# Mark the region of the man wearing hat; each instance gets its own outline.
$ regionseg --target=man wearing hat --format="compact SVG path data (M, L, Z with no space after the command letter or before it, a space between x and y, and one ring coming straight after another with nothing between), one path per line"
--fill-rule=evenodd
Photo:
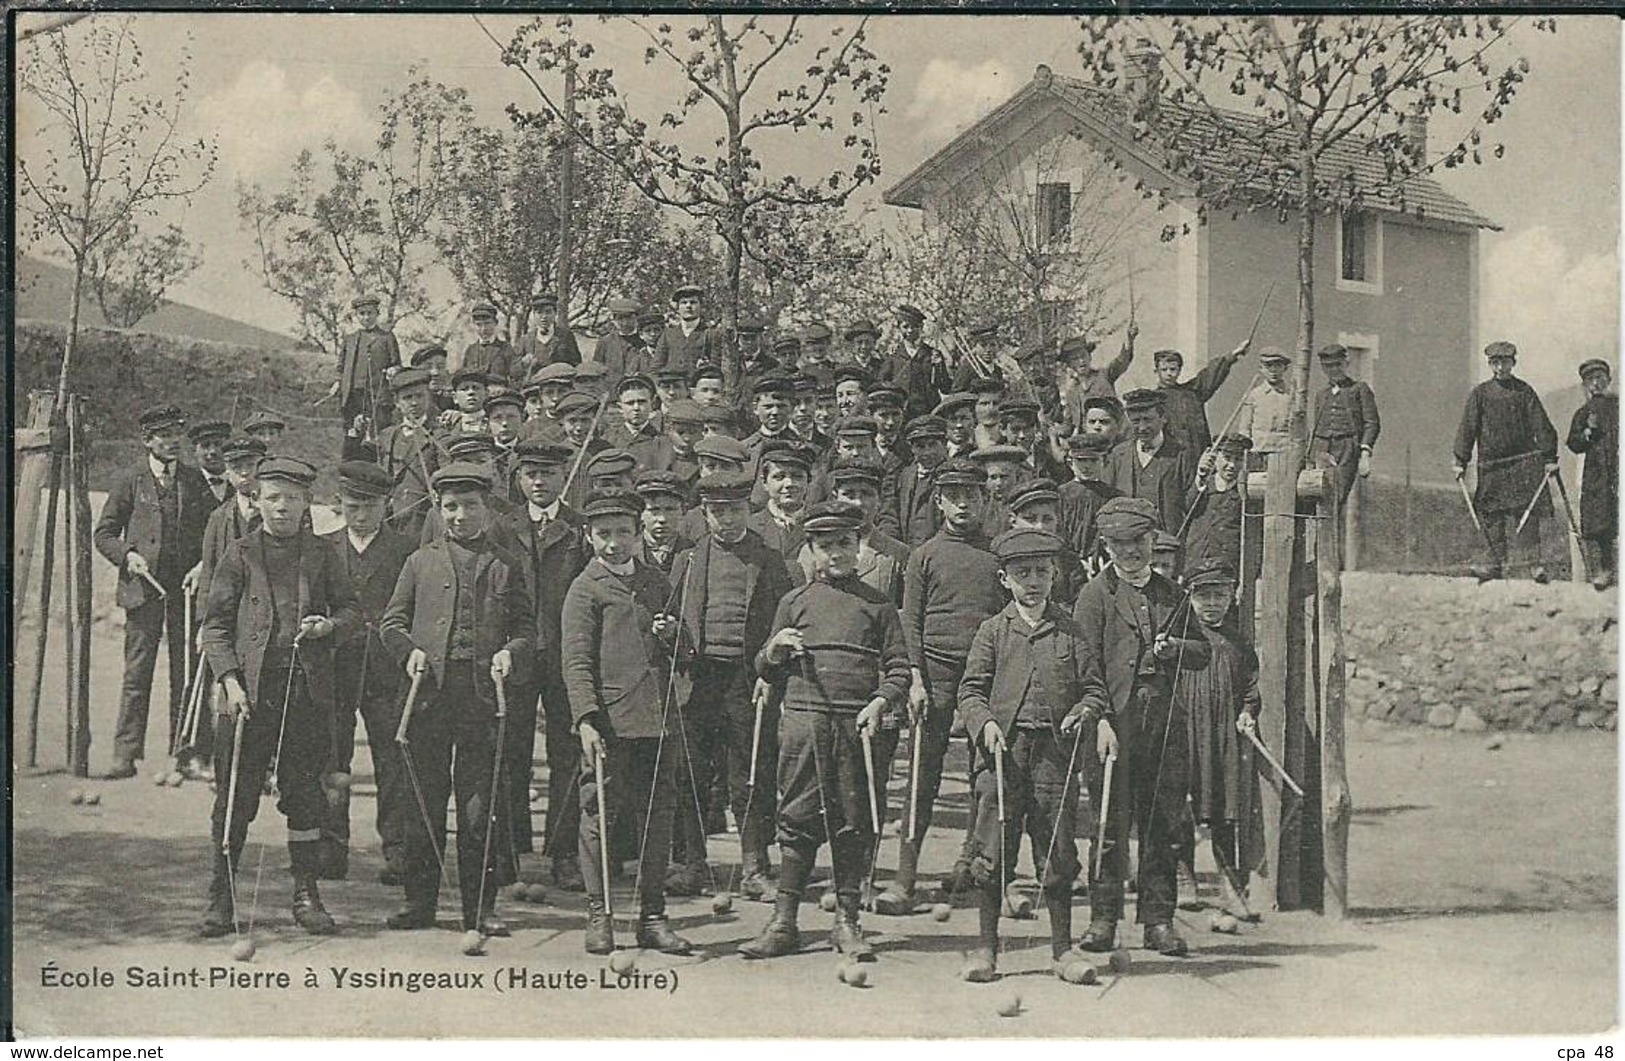
M417 541L388 526L384 517L394 482L384 467L366 462L343 462L337 467L339 500L346 525L321 537L332 545L353 591L359 610L359 624L334 640L336 721L334 770L348 776L353 758L357 716L364 722L377 788L375 820L385 862L380 878L384 884L399 885L413 803L399 749L394 740L403 705L400 672L384 652L378 628L406 559L417 549ZM323 832L323 879L343 879L348 876L350 789L346 786L330 790Z
M1477 481L1473 501L1489 547L1488 565L1475 566L1475 573L1485 579L1503 578L1508 562L1508 522L1516 523L1534 501L1533 513L1513 544L1520 567L1526 565L1537 582L1547 578L1542 558L1540 524L1554 513L1546 480L1558 472L1556 432L1539 397L1528 383L1514 375L1518 349L1510 342L1496 341L1484 348L1493 376L1475 387L1468 396L1454 443L1454 469L1457 479L1463 478L1469 461L1477 457Z
M1317 398L1310 434L1310 457L1317 466L1331 470L1342 499L1346 501L1356 476L1365 477L1370 474L1372 450L1380 432L1380 420L1374 394L1367 383L1353 379L1348 373L1348 353L1342 345L1334 343L1323 347L1317 355L1329 383ZM1555 455L1555 437L1552 450Z
M904 708L909 677L908 658L896 608L887 597L860 581L856 574L861 515L854 507L836 500L816 507L806 519L816 579L782 596L771 624L772 633L755 657L756 668L782 706L778 721L779 752L777 834L781 851L780 879L773 917L759 935L739 948L746 958L773 958L799 950L798 909L820 846L829 842L837 907L832 945L848 961L874 961L874 952L859 926L859 909L876 842L870 808L885 799L884 776L877 761L872 773L867 766L864 745L878 736L884 715Z
M1137 919L1144 927L1144 947L1166 955L1184 955L1188 946L1172 925L1178 891L1174 842L1186 804L1188 788L1183 719L1172 716L1172 696L1178 671L1205 668L1212 653L1178 586L1151 568L1152 548L1159 515L1149 500L1124 496L1105 502L1096 519L1111 565L1082 588L1072 613L1081 635L1085 665L1084 690L1078 701L1089 719L1098 720L1083 737L1085 772L1093 807L1109 806L1101 875L1090 886L1091 924L1078 945L1085 951L1108 952L1117 947L1116 924L1121 919L1131 810L1139 829ZM1103 764L1116 755L1110 795L1103 791Z
M433 401L429 378L423 368L411 367L397 372L391 381L399 420L380 434L377 443L379 463L391 479L388 522L391 528L414 542L418 540L430 503L430 483L433 472L438 467L440 450L431 432Z
M933 414L926 414L909 421L903 432L911 459L891 475L889 492L883 496L882 512L877 518L877 526L905 542L922 543L938 530L938 513L932 498L931 475L946 457L947 426L942 418Z
M521 395L512 391L503 391L488 397L484 408L488 430L496 450L493 458L494 470L494 493L510 500L517 499L517 490L512 486L513 450L519 440L524 422L524 403Z
M96 550L119 569L117 601L126 611L124 643L125 664L110 780L135 776L135 761L143 758L152 682L160 643L168 637L170 747L181 724L189 635L185 628L183 581L199 561L204 527L217 502L200 472L179 460L186 438L186 420L177 407L163 406L144 411L138 420L146 453L138 466L125 472L113 484L92 535Z
M721 360L721 334L705 323L701 315L704 298L703 289L694 284L684 284L673 290L672 304L677 316L676 323L664 327L653 346L652 363L654 368L670 367L690 371L701 362Z
M811 371L815 369L826 369L832 367L832 350L833 333L829 327L822 322L814 321L802 329L799 334L800 344L800 357L798 367L803 371Z
M428 378L431 398L430 407L431 416L436 416L453 406L449 385L448 352L440 344L428 344L414 351L409 360L409 367L421 369Z
M706 532L676 557L670 580L677 586L685 635L695 646L691 694L683 713L688 722L685 764L691 777L680 789L694 791L703 805L719 774L726 775L726 788L741 834L741 895L752 900L771 899L768 853L776 792L776 732L771 719L762 725L758 741L752 695L755 657L770 634L775 608L794 583L785 559L749 528L751 480L743 472L721 472L701 477L699 490ZM679 894L695 894L708 880L706 830L692 799L679 809L677 835L681 857L667 887ZM755 789L750 787L752 747L757 753Z
M222 446L230 436L231 430L229 423L219 420L206 420L193 425L188 429L188 438L192 445L194 459L204 476L206 484L218 505L230 496L232 488L226 475Z
M1025 398L1006 398L1001 403L999 411L1000 432L1005 443L1022 449L1026 455L1022 461L1030 474L1063 482L1070 474L1066 466L1059 461L1051 450L1050 440L1042 429L1038 402Z
M342 339L336 378L326 397L338 399L341 417L349 434L371 440L393 420L389 375L401 366L399 346L393 332L379 325L379 300L375 296L363 295L353 300L351 305L359 324L359 329Z
M459 366L461 370L472 370L480 372L491 378L493 384L505 385L512 374L515 353L509 342L498 334L498 313L495 306L487 302L478 302L471 308L471 315L478 338L465 349Z
M317 882L323 870L322 832L329 802L323 788L340 788L349 780L325 776L332 765L336 705L334 645L356 631L362 620L353 589L334 550L308 530L308 507L316 470L303 460L269 456L258 463L256 479L260 525L226 547L212 580L198 640L222 688L227 711L220 724L240 727L241 741L218 731L215 746L216 789L212 819L213 871L202 935L214 938L232 933L241 916L235 908L242 849L274 760L293 880L292 912L295 923L312 935L332 935L337 928L323 905Z
M611 318L611 329L598 339L593 358L594 362L603 365L609 377L616 380L627 374L647 371L649 366L648 349L638 334L638 316L642 308L638 301L628 298L616 298L607 302Z
M531 302L530 327L520 339L514 373L515 379L527 379L540 369L551 364L578 365L582 358L573 332L567 327L560 328L557 318L558 305L556 296L549 291L533 295Z
M1016 446L999 444L979 448L969 455L969 460L982 467L987 491L987 500L983 515L982 532L984 538L991 538L1009 527L1008 512L1005 501L1018 485L1029 477L1030 472L1025 462L1028 452Z
M815 456L812 448L800 442L776 440L763 446L757 456L757 472L755 479L765 496L765 506L750 517L748 524L772 549L787 560L795 557L805 539L801 524L805 514Z
M1185 511L1185 495L1195 475L1195 454L1186 448L1184 440L1175 437L1163 416L1168 388L1133 390L1123 397L1133 436L1118 445L1112 453L1108 467L1111 484L1124 496L1142 498L1152 503L1163 528L1173 530L1181 525Z
M1574 453L1583 455L1580 508L1581 544L1593 583L1599 590L1615 584L1617 568L1618 452L1618 397L1610 390L1611 366L1601 359L1588 359L1579 366L1579 374L1587 396L1586 402L1573 416L1567 438L1567 447Z
M286 423L280 416L268 410L258 410L248 416L242 425L245 434L265 444L268 450L275 447L286 427Z
M1252 440L1252 452L1263 456L1284 450L1289 442L1291 434L1291 411L1295 386L1289 375L1290 357L1278 347L1269 346L1260 350L1259 361L1261 378L1243 398L1234 423L1234 432ZM1374 399L1370 407L1375 411Z
M1120 494L1109 481L1108 460L1113 445L1106 436L1084 432L1075 432L1067 439L1069 467L1073 478L1059 487L1060 536L1065 540L1082 565L1081 579L1094 576L1104 565L1098 541L1097 514L1105 502Z
M977 395L967 392L954 392L944 396L934 411L934 415L942 419L946 430L945 441L947 458L966 457L975 449Z
M843 332L845 358L847 362L865 371L871 380L878 380L884 369L884 361L878 356L877 349L880 333L874 323L864 318L850 323Z
M560 497L573 453L563 442L529 439L516 446L516 480L523 504L496 521L500 539L511 542L532 601L532 674L524 696L511 698L508 810L517 854L533 851L529 790L538 710L544 719L548 772L545 851L550 859L553 884L578 893L585 887L578 859L579 810L574 801L580 758L563 677L561 647L561 615L568 586L586 565L588 557L580 515Z
M1080 430L1084 421L1085 403L1092 398L1117 398L1116 383L1131 365L1134 354L1134 343L1138 333L1138 323L1130 320L1120 352L1103 369L1093 367L1092 356L1098 344L1087 336L1075 335L1061 341L1057 350L1057 360L1061 368L1058 384L1061 405L1059 419Z
M1239 571L1241 563L1241 536L1244 505L1242 479L1246 472L1248 454L1252 447L1251 439L1238 433L1228 433L1219 437L1198 461L1198 478L1187 494L1186 530L1181 545L1184 563L1189 566L1209 557L1217 557Z
M922 338L925 313L912 304L900 304L895 311L895 339L892 352L886 359L885 380L903 388L908 396L906 412L911 419L933 411L944 393L953 390L945 360L938 351Z
M1250 346L1250 338L1226 355L1210 357L1208 362L1196 376L1183 382L1179 379L1184 363L1183 355L1178 350L1166 349L1156 351L1152 357L1160 391L1165 399L1165 415L1170 431L1194 454L1207 448L1211 441L1211 430L1208 424L1205 406L1222 386L1237 361L1246 354Z

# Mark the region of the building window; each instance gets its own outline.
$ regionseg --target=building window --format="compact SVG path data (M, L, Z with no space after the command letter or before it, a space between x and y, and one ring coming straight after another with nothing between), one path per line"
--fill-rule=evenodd
M1037 187L1037 232L1041 246L1065 245L1070 243L1072 224L1072 191L1070 183L1040 183Z
M1348 210L1338 214L1337 243L1339 266L1337 287L1342 290L1370 293L1381 293L1382 230L1379 218L1373 214L1358 210Z

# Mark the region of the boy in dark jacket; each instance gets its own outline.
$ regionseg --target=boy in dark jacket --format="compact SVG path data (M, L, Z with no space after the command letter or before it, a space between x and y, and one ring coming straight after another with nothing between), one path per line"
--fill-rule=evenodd
M493 541L488 502L493 480L487 467L454 461L437 471L432 482L443 532L407 558L379 629L384 649L404 667L409 678L422 676L423 686L408 729L410 766L420 784L426 819L407 829L403 873L405 905L387 920L392 930L433 927L444 861L447 803L454 795L457 809L457 857L463 928L493 937L509 933L495 913L496 890L514 878L502 786L495 775L498 733L496 682L516 688L516 667L533 650L531 605L518 560Z
M885 711L900 708L908 694L908 660L896 607L884 595L863 583L855 574L862 513L856 507L837 501L812 507L805 524L815 562L814 580L786 594L777 607L772 636L756 656L757 670L782 697L780 728L778 838L781 849L781 874L774 915L760 935L739 947L746 958L769 958L799 950L798 908L820 845L829 842L838 908L832 943L848 960L869 961L875 957L859 926L859 907L875 839L870 806L882 799L879 763L872 777L866 767L862 741L874 739Z
M213 576L201 630L201 644L224 692L227 715L215 728L215 771L219 779L212 817L214 869L202 935L213 938L231 933L237 920L233 877L271 765L275 761L279 811L285 816L294 887L292 912L296 923L312 934L332 934L336 925L323 907L316 881L321 869L322 826L327 806L321 778L333 752L333 644L360 624L354 594L333 550L304 528L315 468L294 458L266 458L259 464L257 505L263 525L228 546ZM237 719L243 727L239 758L233 762ZM228 816L234 768L237 798Z
M588 918L585 945L588 954L610 954L616 946L603 888L604 842L622 815L631 815L642 846L636 880L640 907L636 933L637 947L686 955L693 946L671 929L665 914L665 889L681 752L674 707L688 691L674 660L681 620L670 612L670 586L662 574L634 558L641 502L632 490L609 490L590 493L583 512L594 557L569 587L562 613L564 676L584 762L580 778L580 859L586 874Z

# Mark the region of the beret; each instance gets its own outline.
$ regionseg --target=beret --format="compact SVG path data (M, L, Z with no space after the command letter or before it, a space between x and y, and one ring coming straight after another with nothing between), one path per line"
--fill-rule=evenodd
M881 384L872 387L867 391L866 396L867 403L873 408L902 409L907 403L907 393L903 388L888 384Z
M644 506L641 498L634 490L618 489L595 489L589 493L581 509L582 514L587 520L609 516L628 516L635 519L640 516Z
M217 439L229 438L232 430L230 424L221 420L205 420L192 425L188 431L188 438L194 443Z
M639 330L653 326L664 327L667 322L664 313L655 309L647 309L637 313L637 326Z
M416 387L430 385L431 377L425 369L410 367L397 371L391 379L390 383L393 391L400 392Z
M630 453L622 449L610 447L602 450L587 459L586 470L589 478L625 474L638 468L637 459Z
M473 319L478 320L486 319L493 320L497 318L497 310L495 306L487 302L481 302L474 305L471 310L471 315Z
M934 415L940 418L946 418L958 409L973 406L977 400L975 394L968 392L954 392L944 396L933 411Z
M538 292L531 296L530 303L533 308L557 307L557 296L552 292Z
M1154 351L1153 358L1153 363L1166 360L1171 360L1183 364L1184 360L1182 353L1177 350L1169 348L1165 348Z
M749 500L754 484L749 475L740 469L733 471L720 471L701 476L698 481L698 491L701 502L733 502Z
M463 435L452 440L445 446L447 454L452 460L466 462L488 460L496 454L497 446L490 436L482 433Z
M847 382L857 382L866 390L870 382L870 373L860 366L852 365L842 365L833 372L833 379L836 384Z
M973 394L1002 394L1006 389L1006 384L1002 376L995 375L981 377L971 380L967 385L967 390Z
M471 368L462 368L452 374L451 381L452 387L457 387L467 382L475 382L488 386L497 381L485 372Z
M1231 456L1238 457L1245 455L1253 446L1253 441L1249 436L1235 432L1231 432L1223 435L1213 441L1212 445L1214 449Z
M1234 585L1238 580L1238 575L1233 565L1223 557L1209 554L1196 560L1184 574L1182 580L1187 590L1209 585Z
M1123 396L1123 405L1127 411L1142 411L1154 409L1162 409L1165 403L1165 397L1158 390L1142 388L1130 391Z
M962 457L956 457L944 461L936 467L932 475L933 486L937 488L949 486L986 486L986 473L982 466Z
M780 373L768 373L759 378L752 386L752 393L757 396L768 395L776 395L789 396L793 391L793 385L790 377Z
M947 424L940 416L933 414L926 414L909 421L905 426L903 433L905 438L911 441L921 439L946 439Z
M1508 341L1496 341L1487 345L1484 350L1484 354L1487 359L1504 358L1516 358L1518 354L1516 346ZM1326 355L1326 347L1319 353L1323 359ZM1342 350L1344 356L1346 356L1346 350Z
M1061 342L1058 349L1058 355L1061 359L1066 360L1092 353L1096 349L1097 343L1091 339L1080 335L1078 336L1070 336Z
M663 414L663 420L665 424L685 424L698 425L704 423L704 411L698 403L691 399L679 399L668 404L665 408Z
M307 462L296 458L281 456L271 456L262 458L256 468L256 477L263 481L278 481L291 482L305 486L313 484L317 476L317 469Z
M834 427L835 436L862 435L875 436L878 432L878 424L873 416L866 414L855 414L841 418Z
M649 376L642 374L631 374L622 378L616 386L615 392L617 396L632 388L642 388L653 394L656 388L654 382Z
M410 361L411 366L417 366L436 357L448 357L447 352L444 347L436 344L431 344L419 348L411 354Z
M1076 431L1068 438L1067 449L1069 456L1093 456L1105 458L1115 446L1115 442L1107 435L1080 431Z
M795 440L776 439L769 442L762 447L759 454L759 464L764 465L769 462L799 467L809 473L815 461L815 452L811 446Z
M1025 399L1016 398L1002 400L999 407L999 415L1001 419L1037 419L1039 408L1036 402Z
M1053 557L1059 554L1064 547L1060 538L1045 531L1029 528L1007 530L995 537L990 544L991 550L1002 564L1020 559Z
M883 476L882 469L871 461L847 460L836 463L828 472L828 480L833 485L838 485L844 482L860 482L879 488Z
M1096 524L1098 533L1108 538L1132 538L1154 531L1158 522L1156 509L1149 500L1131 497L1115 497L1106 501L1096 513Z
M164 427L179 425L183 426L187 419L178 407L171 405L165 405L147 409L140 414L139 423L142 430L148 432Z
M1584 361L1579 365L1578 374L1583 379L1593 373L1600 372L1612 376L1612 369L1608 362L1601 359L1593 358Z
M997 334L999 327L999 322L990 320L984 320L971 325L967 331L971 338L980 338Z
M802 526L807 535L841 533L859 530L862 524L862 510L860 506L836 499L832 499L808 507Z
M1103 409L1109 412L1115 419L1121 419L1124 413L1124 409L1121 401L1111 396L1100 395L1087 398L1083 403L1082 407L1085 413L1092 409Z
M844 336L849 339L865 336L878 337L880 333L875 324L868 320L860 319L849 324L844 331Z
M230 462L239 460L249 457L264 457L267 453L267 445L262 441L247 435L233 437L224 444L222 451L223 458Z
M823 322L813 322L801 330L800 335L803 342L812 341L820 341L830 339L834 333Z
M596 413L599 407L599 402L591 396L578 392L571 392L563 397L555 407L554 413L556 417L561 418L580 415L590 415Z
M642 309L641 305L637 300L626 298L618 298L608 301L607 308L611 314L619 316L636 314Z
M794 353L800 350L801 343L799 338L794 335L786 334L775 339L772 345L772 350L776 353L782 352L789 353Z
M923 323L926 316L922 310L911 304L903 303L896 306L895 313L900 317L910 319L918 323Z
M561 384L566 385L572 385L577 375L577 367L566 362L554 361L544 366L532 374L526 386L541 386Z
M515 461L520 465L531 464L546 466L559 466L569 461L574 455L573 447L544 437L528 439L517 444L514 448Z
M646 498L657 496L668 496L686 500L688 493L683 483L675 473L665 470L649 469L640 473L635 480L634 488L639 495Z
M1047 478L1034 478L1023 483L1005 500L1009 511L1018 512L1032 504L1048 502L1059 503L1058 488L1054 482Z
M358 309L369 306L376 307L380 305L380 301L376 296L368 295L362 295L352 299L351 308Z
M1000 444L976 449L969 454L970 459L983 465L993 462L1004 462L1019 463L1025 461L1029 452L1017 446Z
M692 283L685 283L676 287L671 296L673 301L688 297L704 298L705 291L700 285Z
M268 410L260 410L249 415L245 421L243 426L246 431L261 427L267 427L286 428L286 423L276 414Z
M700 410L701 423L712 425L721 425L731 427L737 424L737 414L731 407L719 404L701 406L695 403ZM671 416L669 410L667 416Z
M693 448L696 456L703 456L743 467L750 459L749 451L743 442L725 435L714 435L697 441Z
M1259 362L1287 362L1291 360L1290 356L1278 347L1274 346L1266 346L1260 351L1259 358Z
M524 407L522 396L511 391L503 391L488 397L483 404L484 411L489 414L499 407L508 406L522 411Z
M434 473L431 481L433 489L437 492L461 489L473 489L485 492L490 490L493 480L489 470L482 465L464 461L454 461L444 466Z
M1158 553L1177 553L1183 548L1183 544L1179 536L1171 532L1159 529L1155 532L1153 542L1153 552Z
M366 461L344 461L337 466L339 492L370 498L384 497L390 493L394 485L393 477L378 464Z

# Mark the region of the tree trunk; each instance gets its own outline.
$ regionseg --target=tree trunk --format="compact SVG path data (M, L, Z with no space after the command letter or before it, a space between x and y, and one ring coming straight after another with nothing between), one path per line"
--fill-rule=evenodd
M1314 330L1314 255L1316 231L1315 203L1313 194L1315 174L1315 159L1311 151L1305 150L1300 163L1300 220L1298 238L1298 305L1299 313L1294 390L1291 408L1291 434L1298 447L1307 447L1308 432L1307 411ZM1298 470L1296 466L1291 472L1295 476Z
M70 318L56 392L53 419L58 420L65 415L70 367L76 348L82 308L86 266L87 251L80 249L75 254L75 265L70 307Z
M740 316L740 298L746 205L745 190L744 148L741 127L741 98L738 86L734 51L721 15L711 15L709 20L722 68L726 118L728 130L728 180L726 209L720 226L726 249L727 288L722 306L725 334L722 369L726 401L737 401L740 368L737 327Z

